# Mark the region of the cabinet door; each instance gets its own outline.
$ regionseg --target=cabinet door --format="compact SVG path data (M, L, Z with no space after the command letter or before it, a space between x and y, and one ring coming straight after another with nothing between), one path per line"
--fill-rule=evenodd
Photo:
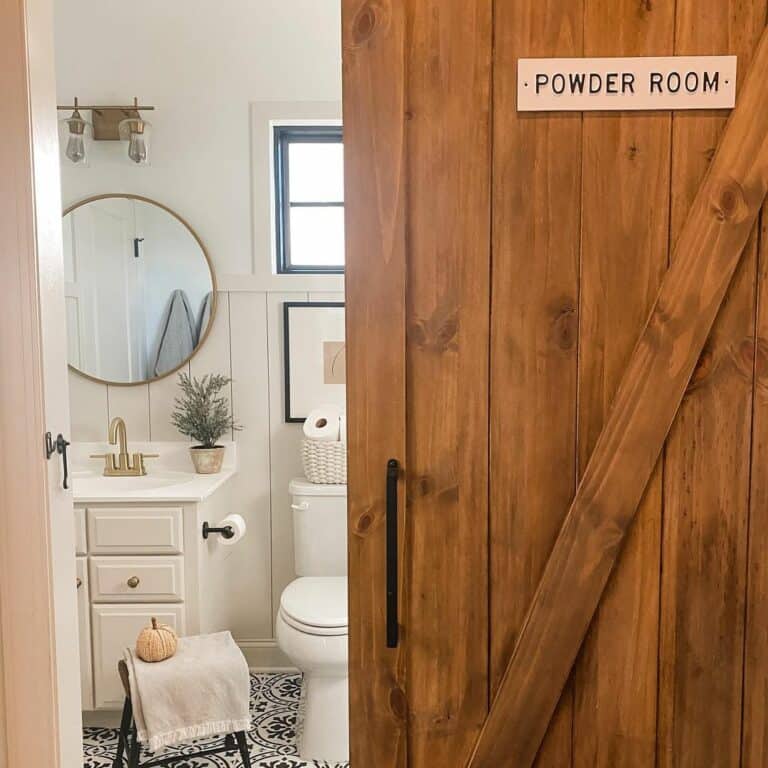
M93 710L93 685L91 643L91 633L89 609L89 585L87 563L86 557L76 557L76 564L78 620L80 667L81 689L81 706L83 710Z
M185 626L184 606L169 604L112 605L106 604L92 606L93 644L94 703L96 709L118 709L122 706L124 694L117 670L117 665L127 647L134 647L139 631L150 624L152 616L156 618L158 622L173 627L179 634L183 634Z

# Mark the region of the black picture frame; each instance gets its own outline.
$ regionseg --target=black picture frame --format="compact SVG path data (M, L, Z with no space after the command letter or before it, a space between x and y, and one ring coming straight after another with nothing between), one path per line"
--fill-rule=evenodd
M290 339L290 310L300 308L345 308L345 302L316 302L305 301L301 302L283 302L283 353L284 375L284 422L289 423L303 423L307 416L297 416L291 413L291 402Z

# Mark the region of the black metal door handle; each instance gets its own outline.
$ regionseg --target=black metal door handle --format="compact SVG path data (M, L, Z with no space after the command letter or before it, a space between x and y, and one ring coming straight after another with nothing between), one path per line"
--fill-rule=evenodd
M387 464L386 483L386 597L387 648L396 648L399 643L398 590L398 495L399 462L395 459L390 459Z
M63 470L63 488L68 490L69 486L67 447L71 444L65 439L61 433L58 434L56 440L53 440L51 432L47 432L45 436L45 442L46 458L50 459L54 454L58 454L62 456Z

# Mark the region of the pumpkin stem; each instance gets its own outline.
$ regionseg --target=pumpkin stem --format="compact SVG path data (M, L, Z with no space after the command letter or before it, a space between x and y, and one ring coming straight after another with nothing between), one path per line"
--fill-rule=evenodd
M152 627L155 631L157 628L157 619L154 617L151 618Z

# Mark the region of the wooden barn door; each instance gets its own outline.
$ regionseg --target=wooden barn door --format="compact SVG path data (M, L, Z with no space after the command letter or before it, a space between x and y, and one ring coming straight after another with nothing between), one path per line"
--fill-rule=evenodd
M349 453L351 764L379 768L459 765L467 761L488 710L488 456L490 236L490 178L491 0L344 0L344 123L347 178L347 302ZM387 648L387 553L386 475L389 460L398 461L399 585L399 643Z
M721 768L768 766L768 570L763 563L768 534L768 308L768 239L755 224L768 182L768 42L756 53L768 13L766 0L343 0L344 108L346 165L349 473L351 768ZM726 134L727 113L519 114L515 108L518 58L729 54L739 56L739 106Z

